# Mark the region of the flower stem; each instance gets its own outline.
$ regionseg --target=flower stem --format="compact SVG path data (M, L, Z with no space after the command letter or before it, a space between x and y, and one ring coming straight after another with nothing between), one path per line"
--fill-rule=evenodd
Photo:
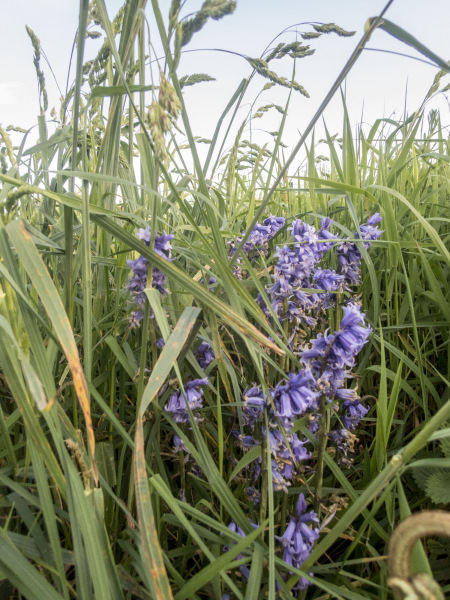
M320 519L320 502L322 494L322 490L324 466L324 456L327 444L327 435L328 431L327 422L326 397L322 395L319 402L320 424L318 444L318 451L315 484L315 494L314 509Z
M262 461L261 466L261 474L262 478L261 489L260 519L260 523L263 523L265 520L267 512L268 494L268 484L267 461L267 441L265 436L263 434L261 445L261 457ZM264 531L261 535L263 537L264 535Z

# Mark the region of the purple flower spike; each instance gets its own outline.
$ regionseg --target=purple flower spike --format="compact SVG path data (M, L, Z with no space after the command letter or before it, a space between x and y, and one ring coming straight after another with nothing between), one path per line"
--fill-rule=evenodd
M145 293L144 291L147 286L148 274L148 261L143 256L139 256L136 260L127 260L127 264L133 273L128 285L128 289L134 297L134 301L138 304L139 307L143 308L145 301ZM166 260L171 261L171 247L170 242L174 236L163 233L159 236L155 231L154 251L160 256ZM166 284L166 275L154 266L152 272L152 287L156 289L163 295L167 295ZM146 229L139 229L137 237L144 241L148 247L150 244L150 231L148 226ZM131 321L133 327L139 326L140 320L136 321L132 314Z
M304 561L308 558L315 543L319 536L320 530L316 513L313 511L307 512L307 505L303 494L300 494L296 508L296 516L291 516L283 536L277 538L281 543L283 550L283 560L289 565L295 568L300 568ZM293 591L298 591L306 588L311 583L302 577L293 589Z
M356 244L352 242L346 241L337 245L337 250L339 265L339 272L345 276L347 283L354 285L360 283L360 264L362 255ZM378 212L368 219L367 223L360 226L361 236L358 232L354 232L354 237L364 240L363 244L365 249L371 248L371 241L378 239L381 235L383 231L374 226L381 221L381 217Z
M181 391L172 394L169 399L168 403L164 408L167 412L171 412L175 422L180 423L190 422L190 418L186 406L186 402ZM199 389L199 386L203 386L208 384L208 378L196 379L191 381L184 385L185 392L187 401L191 410L200 409L203 407L203 402L202 398L203 394L203 390ZM194 413L194 418L198 423L200 420L199 415Z

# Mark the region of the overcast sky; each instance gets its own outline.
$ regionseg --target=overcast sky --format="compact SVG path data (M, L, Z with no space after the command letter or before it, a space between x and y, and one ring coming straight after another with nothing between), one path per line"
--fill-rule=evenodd
M348 30L357 31L353 38L340 38L334 35L323 36L311 44L317 50L314 56L297 61L296 80L307 89L311 96L308 100L296 92L292 100L285 142L293 146L363 34L366 19L375 16L382 10L386 0L238 0L235 13L219 21L211 21L194 37L187 50L214 48L228 49L257 58L276 35L291 25L310 21L326 23L333 22ZM29 25L38 36L61 90L65 89L73 40L77 28L79 4L76 0L1 0L3 23L0 45L0 123L3 127L12 124L28 128L35 124L39 108L32 47L24 26ZM380 117L401 118L404 113L406 92L408 113L417 108L429 88L437 70L423 63L393 54L365 51L347 79L346 88L347 103L352 124L363 120L369 123ZM203 72L215 77L217 81L186 88L186 100L195 135L210 138L219 117L242 78L249 75L250 67L242 58L223 53L198 51L184 54L179 69L179 75ZM450 59L450 39L448 33L450 18L450 0L395 0L385 17L408 31L445 60ZM421 57L413 49L398 42L382 31L376 31L369 44L370 48L389 50ZM330 132L337 133L342 129L341 99L339 94L324 115ZM272 139L257 130L275 130L282 116L272 110L273 116L254 121L253 139L259 141ZM49 93L49 106L59 106L59 93L48 66L42 61ZM242 122L256 94L266 82L259 76L254 79L250 93L236 120ZM255 106L272 102L283 105L287 97L286 90L273 88L266 92ZM286 77L292 76L292 60L284 59L270 63L272 68ZM440 107L443 123L450 124L447 98L442 97L432 105ZM118 0L105 0L111 20L122 3ZM192 12L200 7L201 2L188 0L182 14ZM160 0L161 12L167 17L170 0ZM96 47L89 41L86 58L93 57ZM287 33L279 41L294 41L295 33ZM312 30L306 24L292 29L301 32ZM150 16L152 5L149 1L146 13Z

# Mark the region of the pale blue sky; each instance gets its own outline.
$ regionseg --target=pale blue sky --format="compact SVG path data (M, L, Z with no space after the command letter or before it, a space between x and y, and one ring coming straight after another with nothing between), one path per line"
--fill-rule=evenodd
M210 21L185 49L224 48L257 57L277 34L290 25L305 21L334 22L348 30L357 30L354 38L339 38L334 35L324 36L312 44L316 49L316 55L297 62L296 78L311 94L309 101L296 93L290 107L286 143L293 145L355 47L361 35L367 18L378 15L386 0L237 0L238 7L234 14L219 21ZM26 23L32 28L39 38L61 88L65 89L70 54L78 20L78 2L74 0L16 0L7 3L3 0L3 26L0 41L0 124L4 127L11 123L27 128L34 124L39 110L32 47L25 30ZM412 111L419 105L431 84L436 71L433 67L395 55L366 51L360 58L347 80L347 102L352 123L359 123L364 105L364 120L372 123L377 116L400 118L404 109L406 84L408 88L408 110ZM216 77L218 81L198 85L186 90L186 99L195 135L210 137L218 117L242 78L251 73L248 64L241 58L220 53L194 52L183 55L179 75L204 72ZM385 17L408 31L445 60L450 59L450 39L447 32L450 19L450 2L446 0L395 0ZM397 42L382 31L376 31L368 47L391 50L419 56L410 48ZM337 97L324 116L331 132L336 133L341 130L341 99ZM59 94L47 66L43 63L51 106L59 106ZM286 91L273 88L264 94L261 104L272 102L283 105L287 96ZM256 77L246 104L241 110L237 121L241 123L255 94L265 83L260 77ZM273 110L273 120L256 120L253 127L271 130L276 129L280 116ZM270 64L282 75L291 76L292 60L284 59ZM443 121L450 125L447 98L442 98L433 104L440 107ZM105 0L111 19L121 4L120 0ZM188 0L184 14L200 7L201 1ZM170 0L160 0L161 12L167 16ZM268 141L268 136L254 131L253 140ZM287 34L281 40L294 41L295 34ZM86 57L94 55L92 42ZM312 30L303 25L298 31ZM150 1L146 12L151 13Z

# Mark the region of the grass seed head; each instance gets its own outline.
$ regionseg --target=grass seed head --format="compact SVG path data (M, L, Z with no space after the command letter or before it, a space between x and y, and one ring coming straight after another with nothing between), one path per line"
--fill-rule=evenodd
M162 72L161 75L159 93L159 101L160 107L166 111L171 116L175 119L178 117L179 112L181 108L181 103L179 98L174 88Z

